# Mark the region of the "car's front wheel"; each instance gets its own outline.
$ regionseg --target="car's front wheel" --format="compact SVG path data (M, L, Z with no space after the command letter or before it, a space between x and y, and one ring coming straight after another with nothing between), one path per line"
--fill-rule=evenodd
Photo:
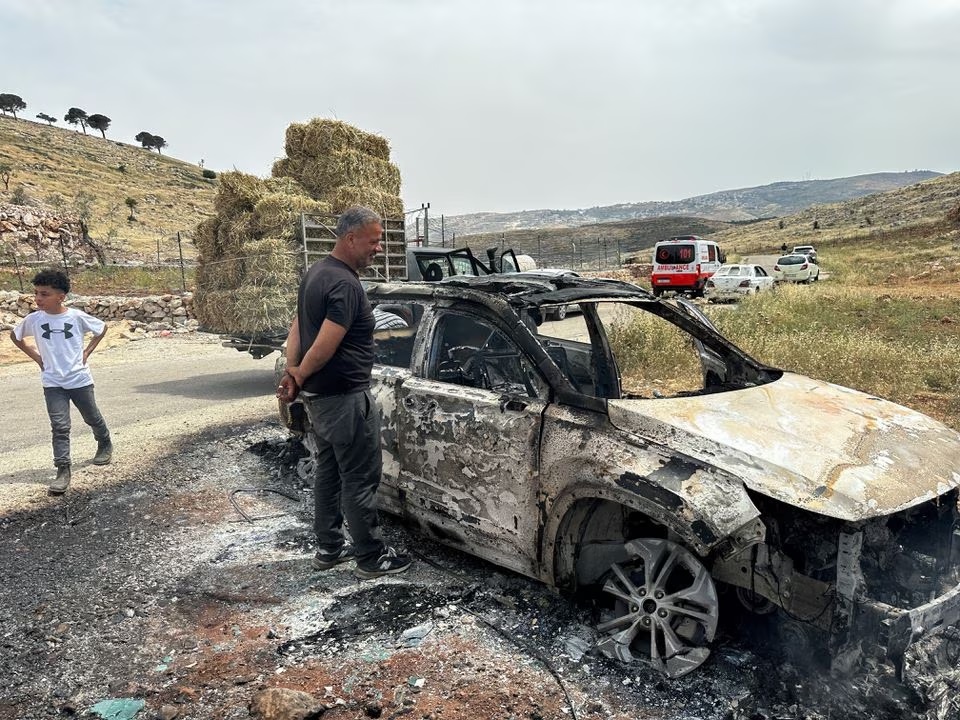
M710 655L709 643L714 639L719 615L719 604L715 586L708 570L693 553L673 542L657 538L642 538L626 542L627 560L612 563L603 580L599 601L601 613L597 628L603 637L597 646L605 655L629 662L641 658L647 660L662 673L671 678L683 676L699 667Z

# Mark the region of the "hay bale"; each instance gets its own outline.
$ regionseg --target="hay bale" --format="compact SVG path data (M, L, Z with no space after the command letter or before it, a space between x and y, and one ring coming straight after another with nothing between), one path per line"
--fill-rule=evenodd
M284 166L287 174L295 178L316 199L327 200L340 186L351 185L365 186L395 196L399 195L400 187L400 170L393 164L357 151L343 151L316 158L288 158L289 164Z
M194 233L193 241L201 256L212 257L217 256L220 252L217 242L217 237L220 221L218 217L211 217L200 222L197 226Z
M273 163L271 170L272 179L276 180L295 179L294 171L295 169L294 163L288 158L281 158Z
M255 334L259 333L287 331L295 311L297 298L297 285L284 287L270 286L259 286L246 283L232 293L235 322L230 328L235 332Z
M244 279L245 265L242 259L232 256L213 258L206 258L201 256L197 265L195 275L196 287L202 287L211 291L236 289Z
M243 284L248 286L292 288L296 289L299 283L299 268L302 255L302 251L299 246L281 238L266 238L244 244L242 260L244 267Z
M384 161L390 161L390 149L388 140L381 136L363 131L342 121L317 118L305 124L293 123L287 128L285 139L285 149L288 157L301 157L318 158L337 152L358 151Z
M218 179L218 190L214 202L214 207L221 220L229 220L245 212L251 212L255 204L264 194L266 189L263 180L255 176L237 171L229 171L219 174Z
M217 233L217 245L219 249L219 256L232 256L241 254L243 244L257 238L257 229L252 207L250 212L243 212L230 219L223 220L220 224Z
M236 304L234 300L235 290L212 290L198 284L194 293L193 302L193 312L200 325L205 331L225 333L233 332L238 321Z
M267 194L274 193L309 197L307 191L292 177L281 176L267 178L263 180L265 188Z
M330 197L331 210L335 214L339 214L349 207L359 205L372 209L385 218L403 218L403 205L401 199L395 195L388 194L375 189L361 186L348 185L337 188Z
M300 239L301 235L300 213L327 214L331 211L329 203L314 200L306 195L283 194L278 192L265 195L255 206L253 216L255 231L263 236Z

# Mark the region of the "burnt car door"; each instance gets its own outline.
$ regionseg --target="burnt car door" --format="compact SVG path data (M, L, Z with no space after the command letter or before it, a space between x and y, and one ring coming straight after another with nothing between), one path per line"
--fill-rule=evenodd
M430 322L419 368L397 388L396 407L400 462L400 490L404 497L404 512L441 540L524 574L534 574L540 516L537 505L539 485L538 459L542 417L549 395L545 382L505 329L491 318L486 319L454 309L438 309Z

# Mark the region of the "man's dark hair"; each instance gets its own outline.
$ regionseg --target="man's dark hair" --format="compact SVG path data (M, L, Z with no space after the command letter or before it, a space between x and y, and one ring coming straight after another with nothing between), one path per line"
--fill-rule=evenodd
M47 286L66 293L70 293L70 280L66 274L58 270L49 269L38 272L31 281L34 286L42 285Z
M373 222L382 223L380 215L368 208L361 206L353 206L346 209L340 216L335 231L336 238L342 238L348 233Z

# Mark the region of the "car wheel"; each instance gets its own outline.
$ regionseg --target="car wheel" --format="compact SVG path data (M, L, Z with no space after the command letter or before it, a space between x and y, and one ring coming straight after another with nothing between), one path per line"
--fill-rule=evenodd
M557 308L555 312L555 320L564 320L567 315L567 308L565 305Z
M597 628L603 637L597 646L606 656L629 662L639 659L649 662L662 673L671 678L680 677L698 668L710 655L709 643L713 640L718 623L719 605L715 586L708 570L690 551L671 541L655 538L630 540L624 546L628 559L612 564L604 578L599 600L602 610Z
M318 450L315 437L313 433L308 420L306 422L307 426L302 438L302 442L306 453L303 457L298 460L296 467L297 474L301 481L312 487L314 484Z
M657 287L652 287L652 292L655 297L659 297L662 295L663 291L662 289Z

